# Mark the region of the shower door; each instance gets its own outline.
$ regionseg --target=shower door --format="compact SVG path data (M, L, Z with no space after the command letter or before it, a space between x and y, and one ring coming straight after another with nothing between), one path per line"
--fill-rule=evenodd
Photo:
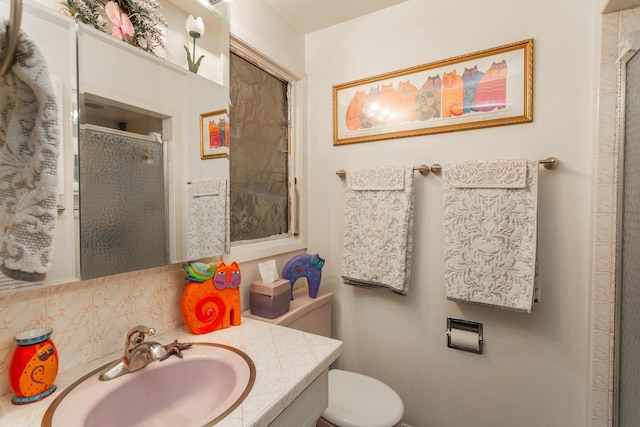
M86 279L161 266L167 264L165 200L163 148L160 142L151 137L84 124L80 131L80 161L82 165L80 173L80 261L82 279Z
M619 305L617 311L617 379L617 396L616 401L617 413L614 417L618 427L636 427L640 419L640 237L640 54L636 53L626 64L624 139L622 177L620 238L617 300Z

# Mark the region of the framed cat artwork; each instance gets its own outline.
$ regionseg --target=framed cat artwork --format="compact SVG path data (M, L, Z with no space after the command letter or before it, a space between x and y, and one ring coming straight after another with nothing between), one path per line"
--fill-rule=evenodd
M222 110L201 114L200 117L200 141L201 159L207 159L225 157L229 156L229 143L230 137L229 122L229 118L227 110Z
M333 86L333 145L356 143L525 123L533 121L533 38L518 42L359 80Z

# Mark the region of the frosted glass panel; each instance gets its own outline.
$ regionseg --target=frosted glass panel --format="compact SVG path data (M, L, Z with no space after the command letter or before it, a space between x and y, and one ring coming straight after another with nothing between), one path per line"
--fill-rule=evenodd
M122 132L92 127L80 130L80 247L81 274L84 279L165 265L167 261L165 244L166 240L163 159L162 144Z
M622 255L620 308L620 329L618 334L620 338L619 409L619 427L636 427L640 418L640 263L640 89L640 57L636 54L627 65L625 129L622 229Z

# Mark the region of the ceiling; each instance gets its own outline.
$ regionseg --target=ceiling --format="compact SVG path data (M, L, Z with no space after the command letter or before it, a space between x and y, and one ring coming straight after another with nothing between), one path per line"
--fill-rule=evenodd
M408 0L266 0L266 2L276 9L281 15L302 32L306 34L381 10Z

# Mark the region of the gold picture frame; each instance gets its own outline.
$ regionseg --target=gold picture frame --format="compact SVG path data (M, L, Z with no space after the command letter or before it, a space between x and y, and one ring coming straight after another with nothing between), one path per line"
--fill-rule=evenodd
M533 122L533 38L518 42L355 81L333 86L333 145L339 145L483 128Z
M206 113L200 115L200 149L201 159L210 159L215 158L228 157L229 153L229 143L230 139L229 124L229 118L227 109Z

